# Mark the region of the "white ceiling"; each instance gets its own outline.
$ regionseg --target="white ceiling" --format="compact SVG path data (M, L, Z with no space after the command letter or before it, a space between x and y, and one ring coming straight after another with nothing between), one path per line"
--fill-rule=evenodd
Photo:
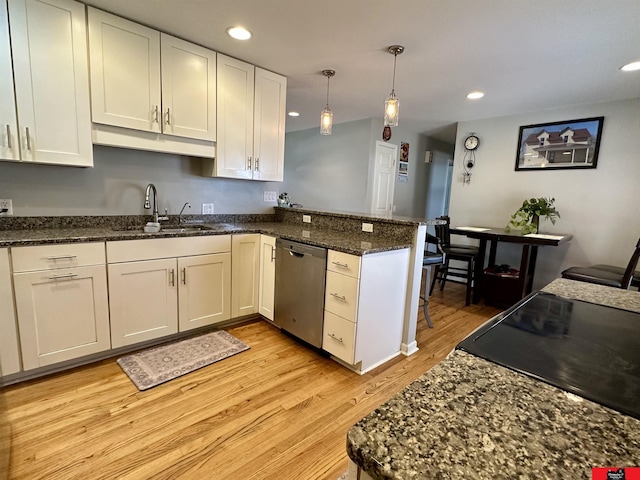
M87 0L86 3L288 76L287 109L300 112L300 118L287 118L287 131L317 127L326 101L326 78L320 73L324 68L337 70L330 87L330 101L335 123L382 116L383 103L392 88L393 56L386 49L396 43L407 48L397 59L396 92L400 100L400 122L410 124L422 132L452 142L456 122L575 105L640 97L640 72L622 73L618 67L640 58L640 0L230 0ZM226 27L241 24L253 32L253 38L247 42L234 41L225 34ZM483 90L487 95L479 101L466 100L465 95L473 90Z

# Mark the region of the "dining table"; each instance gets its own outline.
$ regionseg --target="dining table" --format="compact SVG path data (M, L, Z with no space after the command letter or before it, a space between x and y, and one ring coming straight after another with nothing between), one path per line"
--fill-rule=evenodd
M557 246L571 242L572 234L554 233L525 233L520 230L513 230L497 227L458 226L449 228L451 234L460 235L479 240L479 253L475 265L474 278L473 303L478 303L480 298L484 298L485 303L500 307L509 307L532 292L534 275L539 247L548 246ZM497 247L499 243L517 244L522 246L519 269L501 272L491 270L496 264ZM489 268L485 270L487 243L489 243L489 251L487 264Z

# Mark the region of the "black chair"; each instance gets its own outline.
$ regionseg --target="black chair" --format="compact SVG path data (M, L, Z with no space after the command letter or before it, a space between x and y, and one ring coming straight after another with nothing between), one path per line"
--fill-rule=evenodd
M444 265L437 272L433 281L440 281L440 290L443 291L448 276L463 278L466 284L466 306L470 305L471 301L471 293L474 286L474 272L475 266L479 253L479 248L475 246L452 244L450 240L450 218L447 216L442 216L437 218L446 222L440 225L435 225L436 235L440 242L440 246L445 256ZM450 259L467 263L467 268L453 267L449 265Z
M600 264L589 267L570 267L562 272L562 277L569 279L624 289L629 289L632 284L636 286L640 285L640 272L635 272L640 258L640 238L626 268Z
M423 269L425 272L425 279L423 292L419 299L423 301L422 306L425 318L429 328L434 328L428 312L429 297L432 291L432 286L440 266L444 264L445 259L445 255L441 248L440 243L438 238L428 233L427 232L426 237L423 261ZM432 278L432 268L436 269Z

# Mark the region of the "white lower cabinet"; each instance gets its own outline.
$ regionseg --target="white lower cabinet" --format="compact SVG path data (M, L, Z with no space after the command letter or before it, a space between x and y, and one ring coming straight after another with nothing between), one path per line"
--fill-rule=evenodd
M113 347L125 346L187 330L216 323L231 318L231 240L229 235L210 236L107 242L111 322L111 337Z
M104 250L104 243L93 243L12 248L13 266L13 278L23 366L27 370L69 360L110 349L108 299Z
M409 249L391 251L365 255L360 257L330 250L328 251L323 338L323 350L327 351L359 373L365 373L400 353L404 320L404 309L409 266Z
M0 248L0 342L0 377L21 371L21 365L16 322L13 295L13 290L11 282L11 275L8 248Z
M258 312L258 304L260 245L260 234L242 234L238 235L233 235L232 242L232 317L237 317L252 314Z
M274 321L275 282L275 257L276 253L275 238L267 235L260 235L260 256L259 279L258 313L269 320Z

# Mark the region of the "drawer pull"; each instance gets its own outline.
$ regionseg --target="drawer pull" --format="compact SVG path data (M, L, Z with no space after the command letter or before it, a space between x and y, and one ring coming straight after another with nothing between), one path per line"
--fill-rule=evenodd
M342 337L339 338L332 333L328 333L328 336L332 338L338 342L343 343L344 343Z
M172 268L169 272L169 285L172 287L176 286L175 285L175 270L173 269Z
M12 150L12 143L11 136L10 125L7 124L6 126L7 140L6 144L7 148Z
M272 245L271 249L272 247L271 258L271 262L275 262L276 250Z
M63 260L67 259L70 260L78 257L76 256L78 255L61 255L59 256L51 256L47 257L47 260L52 261Z
M330 295L337 299L341 300L346 302L346 297L344 296L339 295L336 293L330 293Z
M183 285L186 285L186 268L182 268L181 270L182 280Z
M349 268L349 266L348 264L334 261L331 263L337 266L337 267L344 268Z
M79 275L74 273L71 273L67 274L55 275L48 277L51 280L70 279L74 278L78 276Z

